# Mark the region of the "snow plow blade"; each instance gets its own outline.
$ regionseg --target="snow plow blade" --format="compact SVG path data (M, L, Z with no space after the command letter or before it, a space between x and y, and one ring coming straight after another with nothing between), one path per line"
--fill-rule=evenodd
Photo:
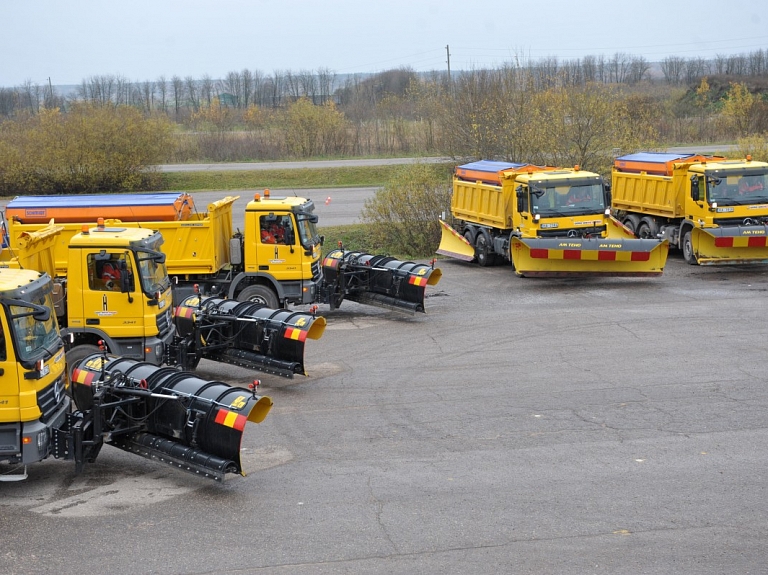
M182 350L180 365L184 369L192 369L203 358L291 378L296 374L305 375L304 354L305 340L318 339L324 334L326 319L310 313L268 308L256 303L196 295L192 295L183 300L175 310L175 323Z
M464 261L471 262L475 259L475 251L473 246L462 236L445 222L440 219L441 231L441 241L436 253Z
M600 238L512 238L511 252L516 274L523 277L572 277L595 276L630 277L646 277L662 275L668 253L668 242L654 239Z
M417 312L425 313L424 301L426 287L437 285L442 275L441 270L426 264L398 260L388 256L349 251L340 248L329 252L323 260L323 273L329 288L328 300L332 308L338 308L344 299L396 311L413 313Z
M228 473L244 474L240 457L240 448L243 431L247 422L261 423L272 408L272 399L257 395L255 390L246 390L221 382L203 380L192 374L135 360L94 354L81 361L73 370L73 394L79 411L72 414L71 448L77 465L94 458L103 441L129 452L169 464L176 468L219 481Z
M693 246L699 265L718 265L768 263L768 225L751 225L701 229L697 228L693 229L691 238Z

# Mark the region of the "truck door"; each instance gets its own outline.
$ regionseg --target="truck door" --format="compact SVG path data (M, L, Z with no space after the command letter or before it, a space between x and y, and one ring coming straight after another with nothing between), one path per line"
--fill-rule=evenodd
M259 215L259 235L256 239L256 250L259 271L268 271L277 281L287 281L301 279L301 258L302 250L298 242L293 218L290 213L279 214L275 213Z
M108 249L86 254L87 284L83 286L83 313L86 327L92 327L102 330L112 338L144 338L143 298L141 291L136 288L139 282L136 276L132 252L125 250L108 251ZM139 343L137 353L143 351L143 344Z
M12 423L19 420L19 392L20 394L18 367L15 358L11 333L8 328L6 315L0 307L1 316L0 321L0 423ZM0 454L4 451L13 452L12 446L17 444L19 440L10 437L4 438L0 432Z

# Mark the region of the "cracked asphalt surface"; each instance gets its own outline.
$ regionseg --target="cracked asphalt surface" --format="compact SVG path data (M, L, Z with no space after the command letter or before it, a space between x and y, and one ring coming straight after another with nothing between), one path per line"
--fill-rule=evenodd
M262 393L273 398L275 406L263 424L246 426L242 457L249 474L216 485L109 447L77 477L70 462L47 461L30 468L27 482L0 485L0 570L6 573L283 573L300 574L451 573L666 574L765 573L768 526L766 465L768 385L766 298L768 271L762 267L691 267L673 252L663 277L649 279L520 280L507 266L488 268L441 259L442 281L427 290L427 314L413 317L347 302L333 313L320 306L329 324L321 340L306 342L308 377L289 380L262 375ZM245 386L254 376L236 368L203 363L199 375Z

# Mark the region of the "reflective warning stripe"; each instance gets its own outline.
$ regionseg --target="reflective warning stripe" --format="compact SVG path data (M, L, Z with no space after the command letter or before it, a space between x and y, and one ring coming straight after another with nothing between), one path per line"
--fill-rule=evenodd
M176 317L191 318L194 312L194 309L190 307L178 306L175 310L174 315Z
M289 339L296 340L301 342L305 342L308 332L306 331L291 327L288 327L284 333L284 338Z
M83 370L77 368L73 370L73 380L78 383L89 386L90 386L97 373L91 371Z
M419 286L419 287L428 285L427 284L427 278L423 277L424 276L418 277L420 276L410 276L408 280L409 284Z
M731 236L725 237L722 236L713 238L715 247L727 248L762 247L768 246L768 237L764 236L741 236L737 237Z
M603 261L650 261L651 251L618 251L596 250L562 250L538 248L530 248L530 258L543 259L582 260Z
M239 431L243 431L245 425L247 420L245 416L232 411L220 408L217 413L215 419L216 423L232 428Z

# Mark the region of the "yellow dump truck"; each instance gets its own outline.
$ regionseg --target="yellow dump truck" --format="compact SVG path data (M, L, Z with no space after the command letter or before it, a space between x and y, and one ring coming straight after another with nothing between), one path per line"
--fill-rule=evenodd
M48 457L54 449L52 434L53 429L63 426L70 409L70 399L67 394L68 382L65 372L65 354L63 342L58 333L55 316L52 312L52 286L50 276L34 271L8 267L0 269L0 463L10 467L0 469L0 481L20 480L26 478L26 466ZM14 266L18 264L4 259L3 264Z
M27 466L51 457L75 461L76 472L80 472L86 462L94 461L104 443L219 482L228 473L244 473L240 457L241 438L246 422L261 423L273 406L270 398L257 395L255 386L249 391L223 383L203 381L190 374L130 359L108 356L99 350L70 364L72 386L68 375L64 345L53 312L53 282L48 274L20 268L20 259L5 249L0 258L0 337L0 483L27 479ZM30 236L28 249L36 249L47 240L43 237ZM73 410L72 395L78 409Z
M568 169L484 160L456 167L454 175L451 210L456 226L451 227L444 223L441 243L437 253L487 266L500 261L511 261L518 276L531 277L559 277L597 275L608 276L654 276L662 274L667 258L667 242L656 238L638 239L617 220L611 216L609 193L600 175L576 168Z
M303 360L306 339L318 339L324 333L325 319L314 314L274 309L258 304L192 294L187 297L173 310L171 285L162 251L163 237L156 231L139 227L95 225L91 227L66 223L48 225L37 231L31 231L38 224L27 224L24 231L15 228L3 253L24 268L47 272L53 276L52 301L66 345L68 363L72 364L97 351L101 342L115 355L159 365L163 363L189 370L195 368L201 359L226 363L287 377L306 373ZM62 235L69 238L65 245L61 239ZM75 234L74 226L83 229Z
M77 215L72 213L72 204L97 206L106 227L143 228L157 231L165 241L160 248L167 256L166 263L173 287L174 300L177 305L197 293L262 304L271 309L293 304L328 303L333 310L345 299L407 312L424 312L425 288L440 281L441 271L429 265L337 248L320 257L323 239L317 231L313 200L291 196L276 196L265 190L246 205L243 231L232 232L232 205L239 197L227 197L208 205L207 211L199 212L191 206L191 197L179 202L179 194L167 193L164 207L162 194L95 195L63 198L59 196L35 196L14 198L6 208L8 235L12 242L22 233L41 229L43 218L65 219L56 252L56 273L63 274L69 265L68 248L69 238L78 233L82 224L96 225L86 219L76 223ZM109 220L118 214L123 220Z
M681 249L686 262L693 265L756 263L768 263L768 164L750 159L727 159L718 156L641 152L616 158L612 174L612 213L640 238L663 237L674 247Z

